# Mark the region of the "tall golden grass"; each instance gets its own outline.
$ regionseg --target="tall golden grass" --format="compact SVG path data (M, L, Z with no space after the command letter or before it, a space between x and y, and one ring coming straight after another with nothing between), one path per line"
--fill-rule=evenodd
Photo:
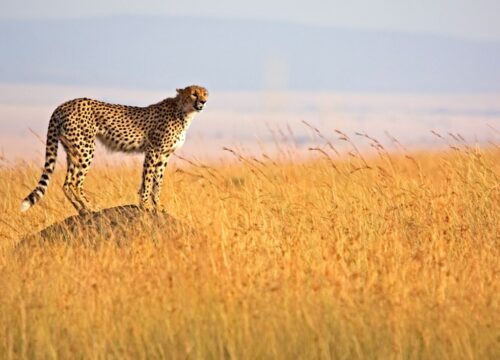
M375 149L372 155L363 155L346 135L339 132L340 138L353 147L345 157L329 141L309 151L317 157L300 161L300 152L291 145L276 158L247 156L228 148L238 162L209 166L190 161L167 172L162 199L170 213L204 235L192 234L172 241L139 229L126 247L108 238L98 247L58 244L40 246L25 254L12 250L21 237L75 213L60 190L65 171L60 163L46 197L25 215L18 212L19 201L31 190L40 175L38 167L24 164L0 169L0 357L6 359L29 358L130 358L208 359L213 358L259 359L273 358L500 359L500 286L499 189L500 151L495 145L482 149L461 144L439 152L415 153L387 152L379 142L361 134ZM91 170L86 185L94 202L103 207L136 202L141 166L101 166Z

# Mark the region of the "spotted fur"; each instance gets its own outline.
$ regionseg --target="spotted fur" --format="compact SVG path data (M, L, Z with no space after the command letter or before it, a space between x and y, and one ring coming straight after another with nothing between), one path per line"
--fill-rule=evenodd
M164 172L171 154L184 143L187 130L197 112L202 110L209 94L205 88L193 85L177 91L176 97L166 99L158 103L145 107L140 107L112 104L85 98L74 99L59 106L53 113L49 123L46 144L46 152L44 169L37 186L24 200L21 205L21 211L26 211L44 196L55 166L59 141L65 150L67 157L67 173L63 187L64 193L79 213L86 213L92 210L83 190L83 183L93 160L96 138L111 149L126 152L143 152L145 155L140 192L140 205L147 209L160 207L159 198Z

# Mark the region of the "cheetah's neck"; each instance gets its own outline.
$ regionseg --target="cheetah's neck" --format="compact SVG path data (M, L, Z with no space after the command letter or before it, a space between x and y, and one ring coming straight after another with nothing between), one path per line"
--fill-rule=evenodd
M196 114L196 112L192 112L188 113L184 113L181 118L183 122L184 128L187 129L190 125L194 118Z

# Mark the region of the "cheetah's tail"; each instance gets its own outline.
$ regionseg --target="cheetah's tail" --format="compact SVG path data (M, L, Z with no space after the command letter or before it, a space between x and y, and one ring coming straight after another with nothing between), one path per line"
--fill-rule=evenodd
M52 117L49 124L46 143L46 150L44 170L38 183L34 190L25 198L21 204L20 211L24 212L37 203L44 195L47 189L51 176L54 171L56 162L59 138L59 135L57 131L54 117Z

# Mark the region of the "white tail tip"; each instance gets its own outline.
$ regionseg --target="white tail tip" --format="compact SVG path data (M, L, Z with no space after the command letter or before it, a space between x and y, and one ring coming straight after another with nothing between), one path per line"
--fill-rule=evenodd
M21 203L20 210L22 212L26 212L31 206L30 202L28 201L30 200L25 200Z

